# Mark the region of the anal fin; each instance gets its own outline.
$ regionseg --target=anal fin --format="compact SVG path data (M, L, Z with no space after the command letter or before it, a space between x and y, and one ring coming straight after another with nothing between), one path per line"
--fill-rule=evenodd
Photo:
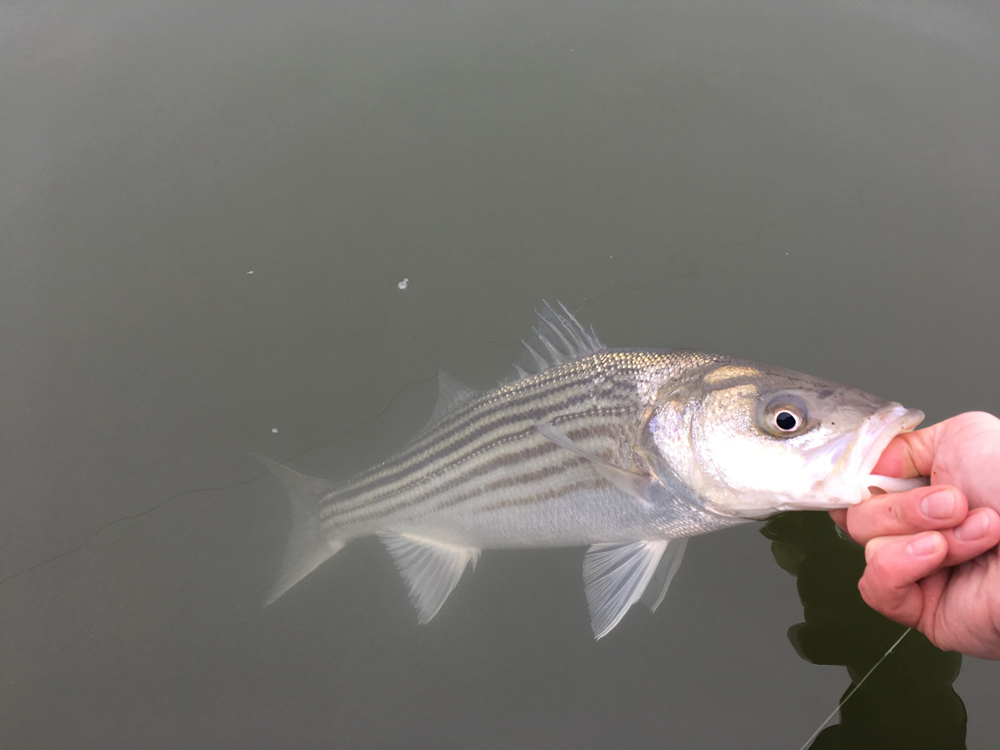
M653 576L668 545L667 539L627 543L604 543L592 545L585 554L583 566L585 589L595 638L602 638L619 623L633 603L639 600Z
M379 534L409 588L410 599L417 610L419 624L425 624L435 616L460 579L466 567L471 561L474 566L481 552L477 549L453 546L430 540L402 534Z

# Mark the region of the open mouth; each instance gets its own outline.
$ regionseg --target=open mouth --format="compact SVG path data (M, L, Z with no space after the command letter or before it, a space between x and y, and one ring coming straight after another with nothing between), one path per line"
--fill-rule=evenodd
M883 476L871 473L885 449L895 436L911 431L924 419L924 413L916 409L908 409L899 404L891 404L870 417L857 433L839 461L842 465L837 473L842 481L854 479L854 492L849 493L854 497L843 497L844 501L855 503L871 497L873 488L887 492L899 492L928 484L927 478L904 479Z

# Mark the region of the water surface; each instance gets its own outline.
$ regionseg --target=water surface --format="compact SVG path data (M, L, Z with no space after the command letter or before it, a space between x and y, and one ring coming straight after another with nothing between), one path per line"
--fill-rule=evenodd
M375 540L356 541L267 610L260 608L280 564L289 517L282 489L246 453L254 449L317 476L345 477L398 449L430 415L439 367L480 388L506 376L542 298L562 300L612 346L683 347L743 356L831 378L925 410L931 422L971 408L999 413L996 291L1000 282L999 16L994 2L591 1L146 2L7 3L0 11L0 411L0 745L26 747L723 747L798 748L848 689L853 674L899 634L853 600L858 558L816 515L738 528L695 539L660 612L634 611L601 643L592 641L580 576L581 550L486 553L430 625L419 628L390 558ZM962 747L966 707L970 749L996 744L995 663L944 656L913 638L845 718L840 737L882 740L883 722L941 716L933 747Z

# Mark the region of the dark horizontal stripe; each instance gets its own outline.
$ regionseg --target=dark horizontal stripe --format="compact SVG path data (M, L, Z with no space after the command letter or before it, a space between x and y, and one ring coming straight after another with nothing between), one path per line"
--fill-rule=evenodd
M512 453L501 453L492 458L489 462L463 474L454 477L441 484L434 485L424 492L413 497L401 498L386 508L386 503L395 499L422 478L415 477L414 482L379 498L379 501L342 509L338 502L322 510L321 517L324 521L335 521L340 517L341 522L355 522L350 516L364 510L366 515L372 517L387 515L409 505L415 505L460 486L466 482L484 472L507 466L513 466L552 452L559 447L547 440L531 448L521 449ZM513 435L513 439L523 439L537 431L532 427Z
M519 498L506 498L489 505L471 511L475 514L485 513L511 507L539 504L543 502L559 499L574 492L584 490L599 490L606 485L605 480L598 478L581 480L562 488L546 490L546 491Z
M608 353L594 355L532 376L539 379L537 383L525 385L526 381L520 381L483 394L468 405L473 409L489 402L491 395L506 391L524 391L523 395L500 401L474 414L470 409L456 411L444 417L438 424L444 426L454 422L453 430L462 428L461 421L470 416L488 418L498 411L516 409L535 400L549 399L563 389L580 389L580 395L591 395L594 384L594 377L598 375L612 384L600 397L614 400L634 398L636 393L634 382L635 373L640 368L636 362L623 367L618 361L610 365L606 361L609 357Z
M563 389L571 391L580 387L579 381L560 382L546 391L529 394L522 398L503 402L479 412L475 411L475 403L456 412L453 419L461 420L446 429L449 418L432 426L423 440L414 444L395 456L355 477L337 496L337 503L346 502L370 490L374 483L389 484L409 474L418 472L427 466L454 452L456 444L470 443L493 431L527 419L535 419L545 415L541 407L532 409L524 407L534 401L539 401L554 395ZM589 394L579 394L564 402L568 408L589 399ZM481 425L465 435L459 435L478 421L488 419L499 414L499 418ZM394 468L398 465L414 460L423 451L430 450L428 454L411 464Z
M385 462L364 472L354 479L336 496L335 503L345 503L382 485L392 484L410 474L418 473L428 466L455 452L457 445L472 443L495 431L524 420L542 418L550 414L550 407L527 408L534 401L540 401L554 396L563 390L571 391L578 389L584 391L563 401L559 408L571 408L592 399L589 389L593 374L589 374L586 378L568 381L557 381L553 387L527 394L523 397L499 402L487 409L476 411L477 403L458 411L452 419L447 418L433 427L424 439ZM458 435L478 421L490 418L500 414L498 419L483 424L464 435ZM438 427L446 427L451 420L458 420L442 433L434 432ZM422 450L433 450L428 455L415 461ZM624 400L634 395L634 391L622 394ZM456 454L455 460L462 458ZM438 470L446 470L447 465Z
M588 395L593 376L591 372L570 380L558 378L542 381L526 389L523 395L492 402L488 394L479 397L435 424L422 435L418 435L414 443L397 456L389 459L372 470L389 470L391 464L402 462L437 442L446 443L476 420L489 420L495 415L505 412L522 419L538 415L536 411L530 412L523 409L531 403L557 397L562 390L578 391L577 399L581 399ZM503 426L504 422L499 422L497 426Z
M580 388L589 393L593 383L593 377L598 374L615 381L617 387L626 386L627 390L622 396L634 395L632 377L639 366L638 361L624 366L618 361L624 353L604 352L549 369L528 379L538 379L536 383L526 385L526 381L519 381L482 394L473 399L466 407L446 415L434 425L444 427L453 422L453 428L461 429L460 421L470 416L488 418L496 411L520 407L531 400L548 398L563 388ZM504 391L513 391L524 390L526 395L499 402L473 415L471 410L489 403L491 395ZM419 434L410 449L417 450L427 441L416 442L421 439ZM606 364L608 359L612 359L613 367ZM636 359L648 359L647 355Z
M399 498L392 502L403 491L395 492L377 502L341 509L335 505L329 506L321 516L324 522L337 523L353 523L374 518L387 516L409 507L415 507L454 490L474 479L506 467L511 467L537 460L546 455L565 449L547 440L534 446L492 456L488 462L478 466L443 483L430 487L419 495ZM430 512L452 507L472 497L478 497L488 492L538 480L529 477L544 471L552 471L552 477L573 467L586 463L585 459L566 451L567 460L525 473L513 473L491 483L484 488L477 488L456 498L449 498L426 510ZM565 432L570 439L576 441L594 437L616 437L619 425L602 425L582 427ZM514 435L515 439L523 439L537 433L534 427Z
M527 473L512 473L490 482L482 488L478 487L450 497L435 505L431 505L431 500L435 497L459 489L479 474L493 472L501 465L514 465L529 460L535 460L554 451L560 447L550 443L540 445L505 457L476 472L450 480L445 486L433 489L417 497L406 499L386 509L376 509L366 506L354 510L372 510L372 517L385 517L409 508L415 509L414 517L419 517L454 507L475 498L479 498L488 493L530 484L547 479L551 479L585 463L586 459L579 457L569 457L566 461L547 465Z
M462 463L475 453L486 452L497 449L500 444L522 440L537 433L533 425L527 429L512 433L507 433L488 443L478 446L471 454L467 452L457 454L449 462L435 470L435 474L447 474L454 466ZM557 425L569 420L592 419L599 417L611 418L620 417L630 410L630 406L629 407L607 408L552 418L552 422ZM407 492L413 485L424 481L424 475L414 475L411 481L393 489L377 500L373 500L372 505L378 504ZM490 462L469 470L464 476L471 479L498 465L503 457L510 454L500 453L491 457ZM592 437L595 432L605 427L593 425L566 432L573 440L580 440L586 437ZM617 423L604 430L610 438L615 437L619 427ZM520 460L527 461L532 460L532 456L523 456Z
M489 483L481 490L470 491L449 499L433 507L428 509L428 513L449 509L475 498L480 497L490 492L497 492L535 483L545 480L550 480L584 464L588 463L587 459L578 456L559 463L550 465L525 473L509 475Z

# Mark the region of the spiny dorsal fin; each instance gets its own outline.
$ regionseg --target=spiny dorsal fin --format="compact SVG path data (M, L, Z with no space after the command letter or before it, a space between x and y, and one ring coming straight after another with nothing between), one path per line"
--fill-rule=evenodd
M522 379L530 373L538 373L550 368L606 349L605 345L600 341L592 327L585 329L562 303L558 303L562 312L556 310L549 302L543 301L543 310L536 311L539 321L538 327L534 329L534 336L531 340L522 342L527 352L521 366L515 365L515 371L511 377L512 382Z
M439 396L435 407L429 420L428 425L434 424L439 421L445 416L478 395L479 391L468 386L442 370L438 375Z

